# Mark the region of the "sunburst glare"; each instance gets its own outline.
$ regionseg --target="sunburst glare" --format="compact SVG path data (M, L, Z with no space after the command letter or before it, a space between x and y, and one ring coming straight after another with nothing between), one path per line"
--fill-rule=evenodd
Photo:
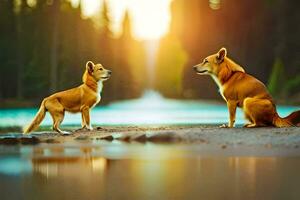
M133 36L137 39L144 40L149 40L158 39L168 32L171 17L170 14L170 5L172 0L112 0L106 0L108 4L112 24L111 27L112 31L117 35L121 32L121 23L123 19L125 11L128 10L130 14L132 21ZM92 17L97 16L101 7L103 0L81 0L83 16L88 17ZM77 6L80 1L78 0L72 0L73 6Z

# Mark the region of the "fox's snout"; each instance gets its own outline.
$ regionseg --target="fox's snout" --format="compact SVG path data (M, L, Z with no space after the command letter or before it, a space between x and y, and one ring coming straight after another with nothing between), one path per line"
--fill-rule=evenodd
M193 70L197 72L197 65L195 65L194 67L193 65Z
M198 64L198 65L193 66L194 71L198 74L207 74L208 70L207 67L202 66L202 64Z

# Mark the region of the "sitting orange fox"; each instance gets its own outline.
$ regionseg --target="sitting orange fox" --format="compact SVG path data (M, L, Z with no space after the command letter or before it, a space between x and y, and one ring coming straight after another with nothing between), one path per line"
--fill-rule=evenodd
M92 128L90 124L90 109L94 107L99 102L101 98L100 94L102 90L103 85L103 81L108 80L111 75L111 71L106 69L100 64L95 64L89 60L86 64L86 69L82 78L83 84L75 88L60 92L54 94L44 99L41 104L40 108L34 119L28 127L24 128L24 134L31 132L37 128L44 118L47 110L51 114L53 121L53 130L54 130L60 133L68 133L63 131L59 127L63 120L65 111L74 113L81 112L82 116L82 128L87 128L85 129L91 130Z
M199 74L206 74L211 76L218 86L221 94L225 101L226 101L229 112L229 121L228 125L223 125L223 127L233 127L235 122L236 110L237 106L243 109L245 116L251 123L245 125L245 127L253 127L270 126L281 127L300 126L300 111L293 112L288 116L284 118L281 118L276 111L276 107L272 98L268 92L264 84L252 76L246 73L243 68L227 57L227 51L225 48L221 48L218 53L209 56L204 59L202 63L194 66L194 70Z

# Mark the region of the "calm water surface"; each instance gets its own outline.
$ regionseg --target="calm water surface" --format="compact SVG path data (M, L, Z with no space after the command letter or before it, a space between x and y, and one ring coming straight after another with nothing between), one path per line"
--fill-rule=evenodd
M80 143L74 144L45 144L34 146L0 146L0 181L1 199L46 199L109 199L140 200L145 199L149 200L182 199L262 199L300 199L300 192L299 188L300 182L300 157L275 156L264 156L250 155L238 156L223 149L213 149L208 154L201 146L138 144L114 143L105 142L87 143Z
M279 150L271 150L251 148L243 149L213 147L209 145L162 145L131 143L133 144L93 141L75 141L70 143L58 144L42 144L34 146L8 146L0 145L0 200L13 199L41 199L48 200L59 199L78 200L99 199L146 200L187 200L200 199L209 200L226 199L230 200L241 199L245 200L262 199L300 199L300 159L299 154L292 154ZM120 102L95 108L92 112L92 123L100 125L139 125L162 124L174 125L179 124L207 124L226 123L228 114L226 106L194 101L184 101L165 99L158 94L150 91L140 99ZM17 126L23 126L31 120L38 108L34 109L14 109L0 110L0 127ZM81 124L80 114L76 115L67 114L63 125ZM279 107L279 113L284 116L300 107ZM42 125L51 125L52 122L48 114ZM239 110L237 123L244 123L242 114Z
M228 119L228 112L225 104L216 104L198 101L193 101L175 100L163 98L160 94L154 91L147 91L140 99L117 102L106 106L98 106L92 110L91 115L92 124L97 125L143 125L164 124L168 125L191 124L219 124L226 123ZM37 112L38 108L34 108L30 109L0 109L0 127L15 126L23 126L29 123ZM81 125L81 114L72 114L66 113L63 125ZM285 116L292 112L300 108L300 107L284 106L278 106L278 111L281 116ZM243 113L238 109L236 123L240 124L244 123ZM52 120L48 112L42 125L52 125Z

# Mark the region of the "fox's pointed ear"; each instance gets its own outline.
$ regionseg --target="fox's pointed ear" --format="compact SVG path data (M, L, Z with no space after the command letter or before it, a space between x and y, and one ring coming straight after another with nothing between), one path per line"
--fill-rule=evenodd
M88 73L92 74L90 73L93 73L94 69L94 63L92 61L88 61L86 64L86 71L87 69Z
M227 55L227 51L226 48L222 47L217 54L217 58L219 62L222 62Z

